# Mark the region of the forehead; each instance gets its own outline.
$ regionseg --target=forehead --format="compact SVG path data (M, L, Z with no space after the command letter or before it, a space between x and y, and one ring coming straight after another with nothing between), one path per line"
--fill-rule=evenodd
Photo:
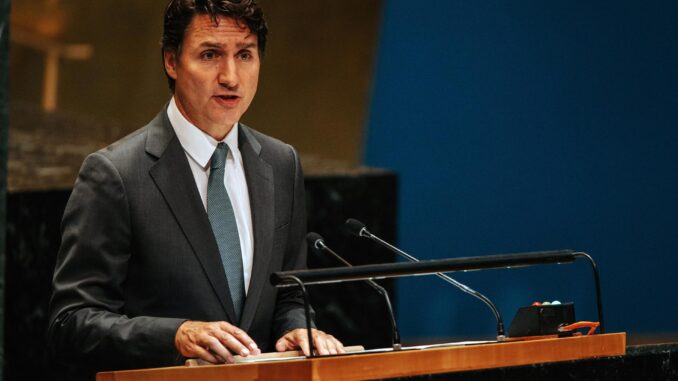
M243 22L239 22L232 18L228 17L219 16L216 23L209 15L199 14L194 16L186 30L184 38L185 42L194 43L200 43L204 41L224 42L229 40L236 41L247 41L251 40L256 43L257 38L250 30L248 26Z

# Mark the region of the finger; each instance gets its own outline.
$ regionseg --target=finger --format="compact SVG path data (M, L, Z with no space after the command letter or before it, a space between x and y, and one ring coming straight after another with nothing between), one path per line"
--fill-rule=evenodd
M337 339L333 337L332 337L335 342L335 344L339 353L346 353L343 343Z
M331 335L324 335L323 339L324 339L327 350L331 355L336 355L338 352L336 341Z
M230 327L226 327L225 331L230 334L243 345L247 348L248 354L260 354L261 352L254 340L244 331L241 329L232 325L227 325Z
M233 356L229 349L223 345L219 339L213 336L208 336L202 344L205 349L209 350L215 357L219 357L224 360L224 362L230 363L234 362Z
M234 363L232 362L228 362L228 361L224 359L220 356L216 354L211 352L212 351L207 351L209 352L216 358L219 364L228 363Z
M217 334L217 336L221 344L223 344L231 353L238 354L244 357L249 356L251 352L250 352L248 348L234 336L231 334L222 331Z
M327 335L327 343L330 353L335 354L341 353L345 353L345 351L342 343L333 336L331 335Z
M326 355L330 354L327 344L327 341L323 332L315 330L313 330L313 337L314 341L315 349L319 355Z
M285 336L283 337L277 341L275 347L278 352L282 352L293 349L292 344Z
M305 356L310 356L309 344L308 341L306 331L305 329L299 329L294 331L297 333L293 336L293 338L295 347L296 347L300 348Z
M207 350L199 346L194 346L194 348L192 348L192 354L186 357L196 357L214 364L222 363L220 361Z

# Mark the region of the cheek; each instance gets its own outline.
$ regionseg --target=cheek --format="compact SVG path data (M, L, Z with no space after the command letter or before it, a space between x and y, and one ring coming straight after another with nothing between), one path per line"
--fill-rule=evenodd
M194 92L196 91L201 93L209 90L209 75L208 70L206 70L197 65L189 65L184 68L183 77L187 86L191 88Z
M248 82L249 92L250 97L254 97L255 94L258 86L258 70L257 72L251 75Z

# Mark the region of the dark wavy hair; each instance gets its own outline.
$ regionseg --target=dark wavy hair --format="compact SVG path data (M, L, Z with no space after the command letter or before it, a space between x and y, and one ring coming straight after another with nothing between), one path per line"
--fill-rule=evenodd
M170 0L166 8L164 16L164 27L161 41L163 60L165 51L172 51L179 55L186 29L195 15L209 15L216 24L220 16L232 18L248 27L252 33L257 35L259 54L263 57L265 49L268 29L261 7L253 0ZM174 92L175 82L165 71L170 89Z

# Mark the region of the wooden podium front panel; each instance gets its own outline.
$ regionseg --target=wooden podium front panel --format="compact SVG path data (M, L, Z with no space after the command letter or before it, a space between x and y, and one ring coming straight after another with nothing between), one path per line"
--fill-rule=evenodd
M623 332L613 334L532 340L395 352L338 356L279 362L189 367L177 367L100 373L96 376L98 381L133 381L137 380L154 381L158 380L169 381L199 380L204 381L229 380L332 380L341 381L386 378L475 370L502 367L620 355L625 354L626 336Z
M484 369L540 363L582 359L607 356L621 355L625 354L625 333L615 334L509 342L422 350L391 353L368 354L343 358L339 357L319 359L314 367L313 380L355 380L375 378L386 378Z
M204 381L214 381L235 380L239 381L258 380L311 380L312 370L312 363L308 360L295 360L291 361L250 364L213 365L190 367L185 366L110 372L101 372L97 374L96 381L193 381L197 380Z

